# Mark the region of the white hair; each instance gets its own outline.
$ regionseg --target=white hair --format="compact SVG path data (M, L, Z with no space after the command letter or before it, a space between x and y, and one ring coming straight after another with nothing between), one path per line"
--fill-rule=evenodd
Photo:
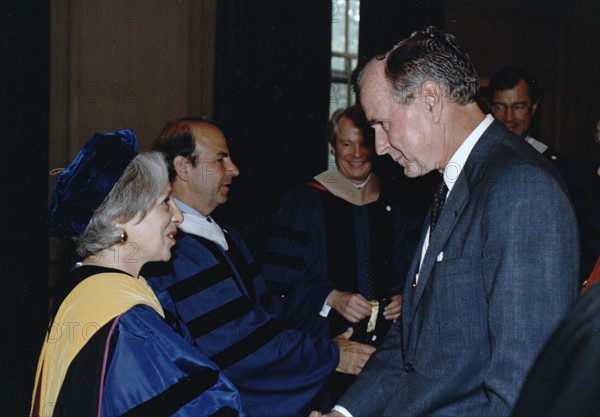
M129 164L120 178L101 204L95 211L90 222L81 236L75 238L77 254L83 258L92 256L105 249L109 248L118 242L123 231L115 225L116 222L125 223L136 217L141 221L154 206L160 197L169 186L167 166L163 156L157 152L139 153Z

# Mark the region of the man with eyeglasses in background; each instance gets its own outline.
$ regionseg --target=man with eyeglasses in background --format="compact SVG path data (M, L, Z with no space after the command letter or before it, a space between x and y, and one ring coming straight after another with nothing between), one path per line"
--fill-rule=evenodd
M534 74L525 69L517 67L505 67L491 75L488 87L484 88L488 101L491 114L512 132L526 141L553 163L562 175L571 194L572 199L576 198L575 191L580 191L576 181L576 176L572 164L562 155L547 145L529 136L533 120L543 95Z
M573 203L580 229L586 218L585 209L585 194L579 182L577 171L576 167L570 159L530 135L530 131L533 120L543 95L535 76L532 72L520 67L510 66L496 71L490 78L488 87L482 89L488 101L490 112L494 117L501 122L512 132L526 141L549 160L559 171L564 180ZM589 272L590 265L584 260L581 266L582 280L586 277Z
M518 136L524 139L541 153L545 153L549 148L544 144L529 136L532 121L542 97L542 92L533 74L524 69L516 67L506 67L492 74L486 90L492 115L504 124L507 128Z

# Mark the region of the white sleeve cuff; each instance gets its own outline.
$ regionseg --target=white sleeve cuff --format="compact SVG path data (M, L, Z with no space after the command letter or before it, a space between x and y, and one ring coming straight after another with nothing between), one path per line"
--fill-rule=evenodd
M327 299L326 299L320 312L319 311L319 315L326 318L328 315L332 307L327 304Z
M335 405L333 408L333 410L337 411L342 414L346 417L353 417L352 415L347 409L340 405Z

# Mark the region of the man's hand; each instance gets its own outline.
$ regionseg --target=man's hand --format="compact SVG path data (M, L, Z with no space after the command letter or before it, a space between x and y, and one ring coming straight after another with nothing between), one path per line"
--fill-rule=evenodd
M340 358L338 366L336 369L338 372L357 375L362 369L370 356L376 349L372 346L355 342L349 340L353 332L353 328L349 328L346 332L336 337L335 340L339 347L340 353Z
M333 410L328 413L329 414L323 414L317 411L314 411L310 413L309 417L343 417L345 416L341 413L335 410Z
M395 295L391 297L392 301L385 307L383 315L386 320L396 321L399 317L401 313L402 303L402 295Z
M364 318L371 315L371 303L361 295L356 293L345 292L334 289L332 290L327 299L327 304L336 310L340 314L349 321L353 323L357 323Z

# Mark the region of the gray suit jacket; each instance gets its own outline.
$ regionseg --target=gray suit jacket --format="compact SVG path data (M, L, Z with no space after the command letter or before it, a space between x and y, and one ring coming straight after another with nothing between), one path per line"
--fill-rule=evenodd
M410 269L404 294L402 318L391 329L383 346L373 355L356 381L339 403L356 417L377 416L508 416L527 374L543 345L577 295L578 255L577 223L563 183L557 171L529 145L511 134L499 122L493 122L474 147L444 206L423 261L416 290L411 284L419 265L424 232Z

